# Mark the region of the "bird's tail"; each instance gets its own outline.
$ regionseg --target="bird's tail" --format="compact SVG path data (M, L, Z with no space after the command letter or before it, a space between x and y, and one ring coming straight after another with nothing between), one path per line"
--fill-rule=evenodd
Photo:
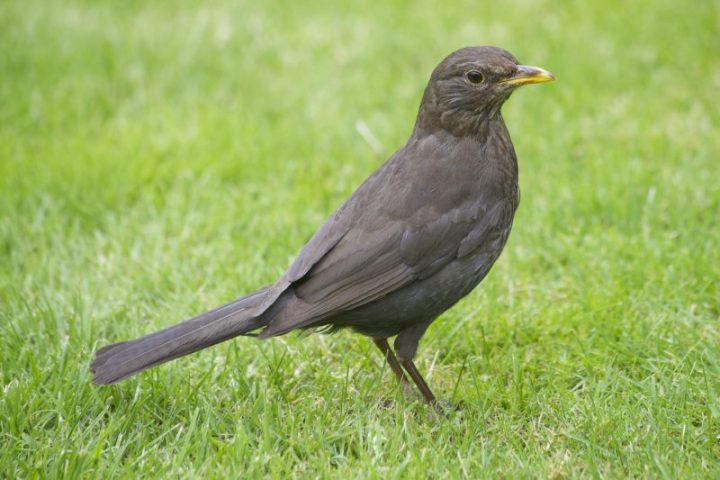
M94 373L93 384L110 384L115 383L146 369L205 348L237 336L246 334L265 325L267 321L260 317L251 316L252 308L261 302L267 289L262 289L252 294L163 330L135 340L109 345L98 350L89 370Z

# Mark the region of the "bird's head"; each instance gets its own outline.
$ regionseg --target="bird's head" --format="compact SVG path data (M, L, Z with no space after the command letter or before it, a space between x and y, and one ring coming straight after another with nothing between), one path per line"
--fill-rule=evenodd
M422 101L418 121L426 128L444 128L459 134L469 133L475 129L485 120L497 116L502 105L517 87L524 85L551 81L555 79L553 74L539 67L521 65L512 54L500 48L489 46L462 48L447 56L433 71Z

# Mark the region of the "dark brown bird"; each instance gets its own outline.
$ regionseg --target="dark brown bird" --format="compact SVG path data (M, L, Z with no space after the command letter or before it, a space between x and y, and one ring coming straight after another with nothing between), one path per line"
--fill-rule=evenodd
M407 143L395 153L340 207L309 241L286 273L274 284L207 313L139 339L101 348L91 366L95 384L112 384L148 368L241 335L256 335L262 339L282 335L296 329L338 329L348 327L374 340L400 382L409 386L404 369L430 404L436 399L412 362L420 339L432 321L472 290L484 278L500 254L508 238L519 199L517 158L501 114L501 106L518 86L554 80L554 76L543 69L521 65L508 51L491 46L463 48L449 55L434 70L425 91L413 131ZM395 336L393 353L386 339Z

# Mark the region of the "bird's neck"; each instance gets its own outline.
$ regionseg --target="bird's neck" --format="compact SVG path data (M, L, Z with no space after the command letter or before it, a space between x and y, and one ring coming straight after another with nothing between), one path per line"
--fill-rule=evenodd
M441 130L459 138L465 138L472 137L481 142L499 130L506 132L505 126L501 113L501 108L504 98L500 98L485 102L481 108L468 109L461 104L450 106L453 102L441 101L432 87L428 87L424 93L420 106L413 135L420 137Z
M507 130L499 108L477 113L471 113L460 111L446 111L441 113L421 107L417 119L413 133L413 137L422 137L436 132L440 130L459 138L474 138L482 143L490 136L500 132L507 136Z

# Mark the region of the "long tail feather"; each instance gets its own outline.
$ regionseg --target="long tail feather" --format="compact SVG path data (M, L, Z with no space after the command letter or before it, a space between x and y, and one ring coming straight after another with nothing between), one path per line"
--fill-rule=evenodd
M250 310L261 301L266 288L252 294L163 330L135 340L109 345L98 350L89 370L94 373L93 384L110 384L115 383L146 369L205 348L237 336L247 334L263 326L267 323L262 317L250 317Z

